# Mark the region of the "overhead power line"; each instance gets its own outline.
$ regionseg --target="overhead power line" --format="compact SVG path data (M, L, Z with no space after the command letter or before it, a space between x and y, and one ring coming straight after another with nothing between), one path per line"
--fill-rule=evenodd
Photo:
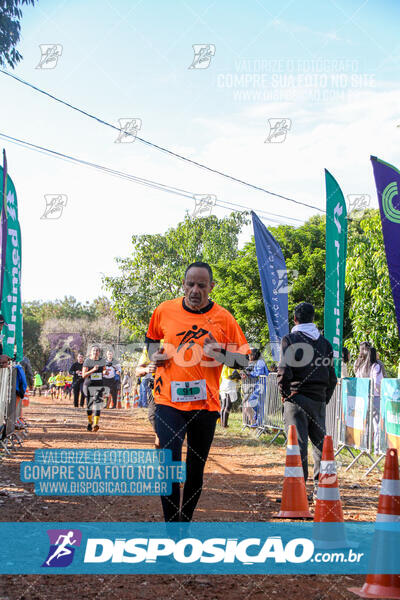
M0 138L1 138L30 150L72 163L96 169L106 174L114 176L165 192L180 196L194 200L196 195L189 191L171 186L147 179L136 176L132 174L113 169L60 152L10 136L0 131ZM270 217L275 217L302 222L301 220L274 213L270 213L243 205L217 199L215 205L230 211L244 212L239 209L251 210L255 210L263 219L271 222L282 223L282 222Z
M268 190L260 186L255 185L198 162L181 155L138 136L135 134L135 139L155 149L193 165L255 190L260 191L296 204L324 213L326 211L316 206L305 203ZM22 84L86 116L96 121L121 133L121 129L118 127L98 117L63 100L9 72L0 68L0 72L12 78ZM125 132L126 135L134 135L127 132Z

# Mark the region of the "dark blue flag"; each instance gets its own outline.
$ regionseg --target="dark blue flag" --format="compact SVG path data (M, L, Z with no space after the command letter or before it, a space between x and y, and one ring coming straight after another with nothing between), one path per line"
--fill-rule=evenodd
M278 362L280 353L280 344L283 337L289 333L288 318L288 286L286 264L280 246L255 213L252 210L252 214L256 251L262 291L265 309L268 322L271 350L274 361Z
M400 255L399 250L400 228L400 171L393 166L375 157L371 156L380 210L383 236L392 292L395 308L398 329L400 335Z

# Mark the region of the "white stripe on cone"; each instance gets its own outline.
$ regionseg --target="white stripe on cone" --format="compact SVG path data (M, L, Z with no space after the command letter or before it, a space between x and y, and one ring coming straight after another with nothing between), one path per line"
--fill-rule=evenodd
M378 513L376 517L376 522L400 522L400 515L398 515L386 514Z
M304 477L304 472L302 467L295 467L285 466L285 470L284 475L286 477Z
M287 445L287 455L300 455L299 445Z
M339 490L337 487L333 488L324 488L320 486L318 489L317 494L317 499L320 500L324 500L333 501L340 500L340 495Z
M380 493L381 495L400 496L400 480L387 479L383 479Z
M336 465L336 461L334 460L330 460L328 461L322 460L320 464L320 473L325 474L336 474L337 472Z

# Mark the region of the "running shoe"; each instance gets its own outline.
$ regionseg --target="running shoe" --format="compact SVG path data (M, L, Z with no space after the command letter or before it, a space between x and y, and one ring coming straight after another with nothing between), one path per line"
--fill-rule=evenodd
M90 423L88 423L87 428L88 431L92 431L92 424Z
M94 432L97 432L99 429L99 425L95 425L93 429Z

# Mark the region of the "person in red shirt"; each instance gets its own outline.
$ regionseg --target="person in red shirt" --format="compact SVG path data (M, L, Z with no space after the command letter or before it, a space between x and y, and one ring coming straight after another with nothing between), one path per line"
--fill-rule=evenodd
M223 363L238 370L245 368L248 363L249 348L242 330L232 315L225 309L208 298L215 284L210 266L203 262L194 262L187 268L183 282L184 296L161 303L155 310L151 318L146 338L149 357L156 369L154 383L154 399L156 404L155 425L162 449L171 448L173 461L181 461L183 440L187 434L186 480L181 504L179 483L172 483L172 495L161 497L165 521L190 521L201 494L204 468L213 438L220 409L219 392L219 382Z

